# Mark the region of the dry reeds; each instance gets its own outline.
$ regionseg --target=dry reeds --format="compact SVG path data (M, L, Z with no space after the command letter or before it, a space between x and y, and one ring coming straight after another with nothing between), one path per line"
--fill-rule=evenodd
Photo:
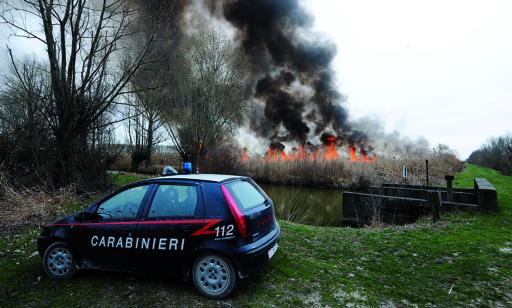
M330 161L317 160L311 161L278 161L252 160L240 162L238 166L239 174L247 175L261 183L265 183L304 186L313 186L337 188L342 187L379 185L383 183L398 183L403 182L402 175L402 166L408 166L409 170L408 184L424 185L426 181L425 158L391 159L383 158L371 163L344 161L340 160ZM429 173L431 185L439 185L444 183L444 175L456 173L462 169L463 163L452 155L432 155L429 159Z
M279 184L302 186L318 186L339 187L346 177L345 168L345 164L340 161L297 161L269 162L262 160L252 160L244 162L240 162L238 166L239 174L250 176L258 182L264 183Z
M2 221L2 229L11 229L40 223L44 223L66 212L68 204L79 202L74 185L54 191L50 192L40 188L17 188L11 184L5 176L0 173L0 217Z

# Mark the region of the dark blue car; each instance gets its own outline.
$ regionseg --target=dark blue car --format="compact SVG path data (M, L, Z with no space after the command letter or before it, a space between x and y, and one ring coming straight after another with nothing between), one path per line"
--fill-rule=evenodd
M44 268L49 277L56 279L70 278L79 269L108 269L134 271L148 271L177 270L182 272L187 278L191 277L200 293L211 298L223 298L232 291L238 278L245 278L269 261L277 250L280 233L280 228L275 218L273 202L258 185L246 177L210 174L194 175L174 175L140 181L122 188L89 207L86 211L66 217L44 227L37 241Z

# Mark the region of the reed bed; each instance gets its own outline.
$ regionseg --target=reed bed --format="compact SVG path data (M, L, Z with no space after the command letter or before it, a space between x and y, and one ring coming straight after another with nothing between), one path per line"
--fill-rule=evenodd
M80 205L80 199L76 192L75 187L71 185L54 191L49 191L45 188L37 187L28 188L15 186L0 172L0 216L2 223L0 230L3 233L21 228L22 227L46 223L55 218L69 211L70 205Z
M426 178L425 158L390 159L382 158L372 162L354 162L347 160L338 160L326 161L322 160L284 161L272 161L258 160L240 161L237 166L238 174L248 175L259 182L264 183L287 185L341 188L376 185L383 183L400 183L405 181L402 177L402 167L407 166L409 170L408 184L425 185ZM453 174L463 169L463 163L454 156L448 155L433 155L429 158L429 176L431 185L443 185L445 174Z

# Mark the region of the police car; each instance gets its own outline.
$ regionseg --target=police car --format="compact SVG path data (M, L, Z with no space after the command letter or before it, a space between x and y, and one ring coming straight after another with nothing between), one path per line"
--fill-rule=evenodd
M79 269L107 269L133 271L151 271L174 270L182 271L186 278L191 277L199 293L212 298L224 298L234 289L237 279L246 277L257 270L271 259L277 250L280 233L280 228L275 218L273 202L257 184L248 177L212 174L181 174L144 180L126 186L97 202L84 211L59 220L44 227L37 241L39 253L42 257L44 270L48 276L54 279L68 279Z

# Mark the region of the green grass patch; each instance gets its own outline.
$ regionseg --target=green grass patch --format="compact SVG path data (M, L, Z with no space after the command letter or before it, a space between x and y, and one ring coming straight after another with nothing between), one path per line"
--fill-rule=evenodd
M202 306L232 305L237 306L323 306L358 305L374 306L385 305L408 306L508 306L512 305L512 207L512 177L506 177L490 169L467 165L464 171L456 176L456 185L460 187L472 187L474 177L485 177L498 189L500 212L487 214L444 214L436 225L426 218L413 225L398 227L363 229L306 226L282 221L282 239L277 253L272 261L259 273L241 282L231 297L223 301L207 300L196 293L192 284L182 282L178 276L161 274L153 275L127 274L91 271L81 273L69 281L61 282L50 281L43 273L39 256L31 256L36 249L34 241L38 231L30 230L18 235L0 239L0 293L3 299L2 306L147 306L151 305ZM128 176L117 183L128 184Z
M113 177L113 182L115 186L120 187L124 186L131 183L146 179L151 177L151 176L139 174L130 173L128 174L121 173L117 173L112 175Z

